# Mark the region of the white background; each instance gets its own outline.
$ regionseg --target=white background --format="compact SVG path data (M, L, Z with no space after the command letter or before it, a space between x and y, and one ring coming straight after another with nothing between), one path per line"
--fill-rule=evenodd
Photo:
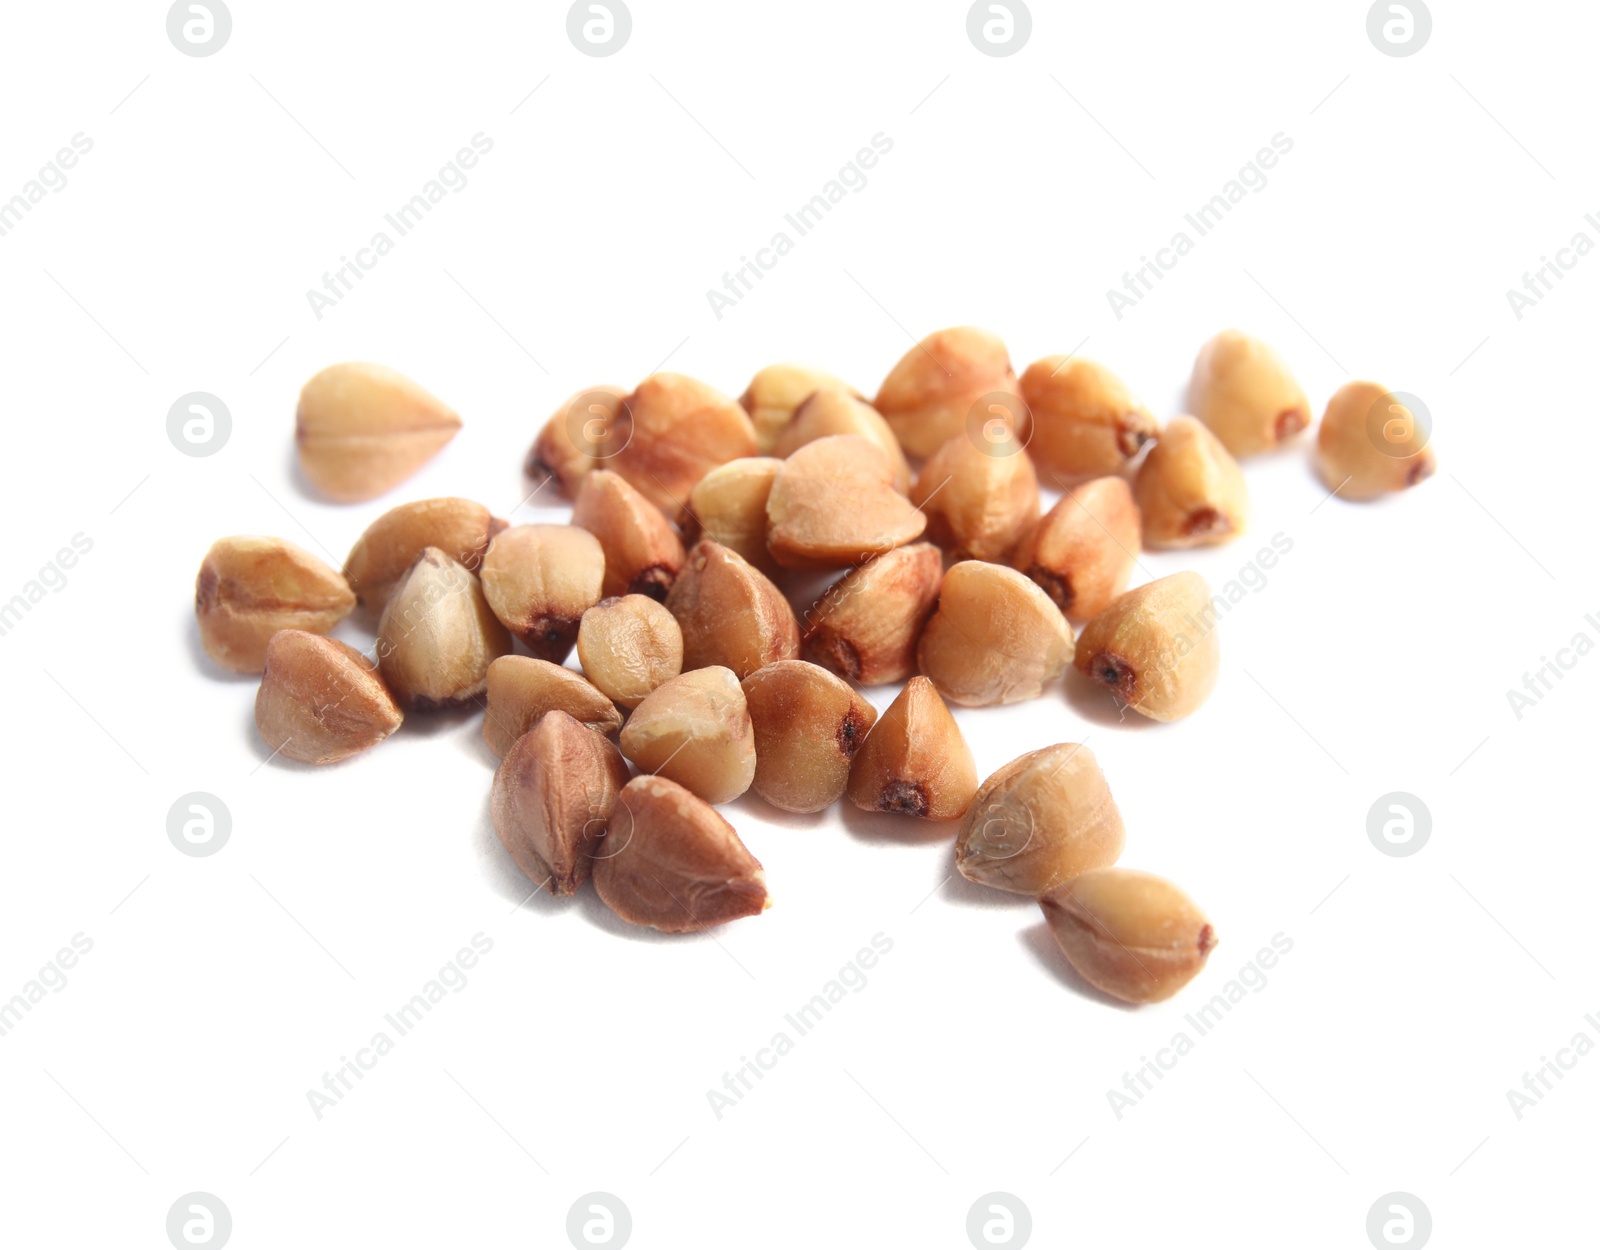
M5 1240L18 1245L162 1247L172 1201L205 1190L232 1211L234 1246L561 1245L572 1201L600 1189L628 1204L635 1246L965 1246L968 1207L991 1190L1023 1200L1039 1245L1365 1246L1368 1208L1396 1189L1427 1204L1437 1246L1569 1244L1589 1220L1600 1058L1586 1058L1518 1121L1505 1095L1600 1012L1594 966L1593 657L1517 719L1505 694L1580 631L1600 641L1593 545L1595 257L1518 320L1505 295L1599 210L1592 125L1593 6L1444 4L1420 53L1385 57L1367 40L1364 4L1035 4L1028 45L1003 59L973 49L962 3L634 4L631 41L604 60L574 50L561 4L235 4L229 44L205 59L175 51L159 4L6 5L0 47L0 200L18 192L79 131L94 148L0 243L0 339L6 400L0 600L15 594L79 532L94 548L1 642L8 812L0 886L0 996L10 997L80 931L94 948L0 1043ZM1136 1011L1106 1004L1063 969L1033 904L952 881L951 830L845 811L783 819L751 795L725 810L769 872L773 910L698 939L624 929L594 898L532 900L486 821L492 767L474 715L411 718L396 739L340 768L267 762L250 720L255 681L221 674L197 649L193 573L217 536L276 533L338 562L371 518L404 499L462 493L521 523L564 515L518 504L525 446L565 394L669 365L738 394L756 367L790 357L829 367L870 393L915 336L964 322L1002 333L1017 365L1076 348L1118 370L1162 418L1177 411L1195 349L1225 324L1262 334L1291 360L1316 409L1351 375L1420 395L1435 418L1436 479L1371 506L1325 501L1304 447L1247 466L1255 517L1248 537L1210 553L1144 556L1149 576L1193 566L1220 586L1279 531L1294 549L1223 623L1224 673L1211 703L1182 724L1125 723L1074 680L1023 706L957 712L983 775L1032 747L1086 741L1108 775L1129 827L1124 863L1169 875L1206 907L1223 941L1201 978L1173 1002ZM462 435L415 479L369 506L318 503L292 473L295 393L319 367L348 358L393 364L463 413ZM1105 295L1280 131L1294 150L1139 306L1116 317ZM479 931L494 947L448 999L319 1122L305 1097ZM448 199L320 321L305 296L480 131L494 148ZM717 319L705 296L880 131L893 151L746 299ZM894 951L720 1122L705 1096L880 931ZM1131 1112L1112 1113L1111 1090L1279 932L1293 952ZM184 857L166 838L167 809L187 791L212 792L232 811L232 839L212 858ZM167 408L190 390L223 398L234 432L216 456L185 457L166 438ZM1408 859L1379 854L1365 829L1373 801L1398 789L1432 810L1432 840Z

